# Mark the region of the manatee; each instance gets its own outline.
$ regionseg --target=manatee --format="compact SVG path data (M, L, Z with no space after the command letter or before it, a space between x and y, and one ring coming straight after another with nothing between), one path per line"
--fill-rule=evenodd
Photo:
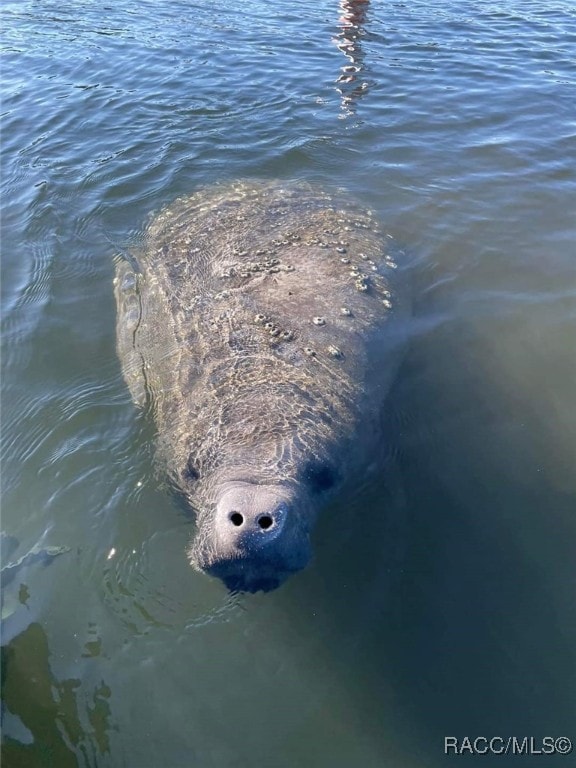
M117 347L125 379L136 404L149 407L157 430L156 454L171 482L195 515L196 531L187 551L192 567L222 579L230 591L270 591L308 563L311 555L310 534L319 510L335 492L358 481L375 456L382 439L380 413L398 363L401 320L408 310L403 291L396 286L396 263L390 253L391 243L370 212L344 193L301 182L244 181L208 187L172 203L150 220L139 254L118 260L115 281L117 309Z

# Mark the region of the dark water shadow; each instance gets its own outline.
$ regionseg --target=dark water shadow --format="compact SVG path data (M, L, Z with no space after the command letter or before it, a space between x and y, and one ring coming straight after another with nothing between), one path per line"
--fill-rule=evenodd
M50 659L51 653L46 633L38 622L33 622L1 648L2 764L6 768L72 768L98 765L101 757L110 755L111 712L110 707L111 689L103 680L89 693L80 679L57 679L51 668ZM97 655L97 648L87 646L86 655Z

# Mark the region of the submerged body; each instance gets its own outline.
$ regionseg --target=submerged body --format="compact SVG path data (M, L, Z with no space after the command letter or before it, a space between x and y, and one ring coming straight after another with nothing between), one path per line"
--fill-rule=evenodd
M150 223L146 246L134 265L124 260L117 268L118 348L125 377L136 403L151 403L158 432L158 453L173 481L196 513L197 533L188 551L193 566L222 578L229 588L251 591L274 588L291 573L304 567L310 558L309 534L317 512L329 494L367 466L382 436L379 432L381 407L397 365L399 320L406 308L391 286L396 265L387 252L389 242L369 213L346 198L304 183L241 182L204 190L165 209Z

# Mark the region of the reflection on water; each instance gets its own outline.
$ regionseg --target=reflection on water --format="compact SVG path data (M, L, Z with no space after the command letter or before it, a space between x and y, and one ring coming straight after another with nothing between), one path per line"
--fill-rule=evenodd
M362 37L366 34L364 29L366 22L369 0L339 0L341 15L339 21L340 31L334 41L339 49L347 59L347 63L341 67L341 72L336 81L336 88L341 97L341 103L342 117L354 115L356 110L355 103L368 90L368 82L363 79L364 71L364 53L362 45Z
M50 651L46 634L41 625L34 622L1 649L2 681L2 763L9 768L76 768L80 765L97 765L99 756L109 753L110 705L111 690L104 680L87 695L81 679L56 679L50 667ZM79 753L83 759L79 762Z
M36 620L45 601L41 590L50 583L44 571L60 556L69 552L69 548L37 545L16 560L10 560L20 547L17 539L2 532L0 538L2 562L1 579L2 630L1 637L2 761L8 768L54 768L74 768L79 765L95 765L97 756L109 753L109 699L112 692L103 680L97 684L89 696L85 695L85 685L80 678L58 680L51 669L48 637L42 625ZM96 625L89 627L89 635L81 654L81 658L96 659L102 654L101 641ZM55 576L52 568L48 576ZM68 558L68 568L73 562Z

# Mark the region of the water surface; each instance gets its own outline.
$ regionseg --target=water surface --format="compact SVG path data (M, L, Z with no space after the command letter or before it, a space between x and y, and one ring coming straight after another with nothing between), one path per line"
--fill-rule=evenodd
M90 0L62 3L23 0L3 3L2 181L3 485L2 528L20 541L12 561L38 545L71 548L47 567L29 567L8 587L3 657L4 757L6 766L177 768L445 766L444 736L568 736L574 739L576 621L573 578L576 499L576 247L575 88L576 12L572 2L315 2L129 2L105 6ZM154 471L151 423L131 404L115 354L114 258L137 249L149 216L175 198L205 185L241 177L300 179L345 187L373 210L405 250L414 303L409 352L388 403L389 460L374 484L328 509L317 528L315 563L273 595L229 596L220 584L190 570L183 552L193 527ZM481 764L569 765L571 757L486 757Z

